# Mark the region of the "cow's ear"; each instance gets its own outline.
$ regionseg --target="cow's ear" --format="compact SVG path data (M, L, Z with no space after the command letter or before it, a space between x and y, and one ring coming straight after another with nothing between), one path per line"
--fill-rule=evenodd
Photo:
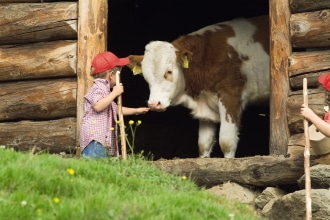
M142 72L141 63L143 59L143 55L129 55L128 57L130 61L130 63L125 66L127 66L131 69L134 75L141 74Z
M177 54L178 60L183 67L184 68L189 68L189 63L191 62L193 53L187 50L181 50L177 52Z

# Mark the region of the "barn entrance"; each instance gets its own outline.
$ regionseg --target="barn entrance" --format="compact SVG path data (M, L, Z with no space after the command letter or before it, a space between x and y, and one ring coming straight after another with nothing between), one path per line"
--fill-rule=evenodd
M171 41L182 35L192 32L207 25L239 17L249 17L268 14L268 1L262 0L256 0L252 4L243 0L228 2L220 8L219 3L209 0L197 2L193 2L186 0L178 1L172 0L164 1L140 0L117 0L109 2L108 49L119 56L126 56L132 54L143 54L145 45L153 40ZM154 159L163 158L170 159L176 157L186 158L198 156L197 136L198 123L190 115L189 110L180 107L173 107L165 112L159 113L151 112L142 116L134 116L126 117L125 120L142 120L142 124L137 130L135 142L136 151L143 151L147 154L152 154ZM251 107L244 111L240 139L236 156L240 157L269 154L269 108ZM128 68L121 74L125 89L123 96L123 105L132 107L145 106L149 94L148 87L141 75L133 76ZM224 157L216 144L211 157Z

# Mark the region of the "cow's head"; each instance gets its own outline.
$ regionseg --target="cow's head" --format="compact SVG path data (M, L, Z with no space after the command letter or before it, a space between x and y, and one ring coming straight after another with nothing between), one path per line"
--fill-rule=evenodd
M144 78L149 85L150 94L148 104L151 110L158 111L165 111L170 106L180 104L176 102L184 92L185 82L184 77L182 72L182 68L188 68L188 58L179 56L180 53L174 47L171 43L160 41L153 41L146 45L144 56L129 55L130 62L127 66L132 70L134 74L142 73Z

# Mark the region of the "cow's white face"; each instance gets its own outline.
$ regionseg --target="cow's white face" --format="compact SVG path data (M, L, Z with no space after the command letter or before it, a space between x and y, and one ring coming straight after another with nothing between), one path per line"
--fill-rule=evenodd
M182 68L177 61L176 52L174 47L171 43L160 41L153 41L146 45L145 50L144 57L141 63L142 70L144 78L149 85L150 93L148 104L151 110L158 111L165 111L168 106L172 105L177 105L177 101L184 92L185 82L183 77Z

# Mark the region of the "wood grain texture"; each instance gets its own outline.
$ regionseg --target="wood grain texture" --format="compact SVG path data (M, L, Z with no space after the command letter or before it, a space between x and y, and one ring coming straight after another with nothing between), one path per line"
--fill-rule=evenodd
M287 146L289 135L289 130L288 130L286 113L287 109L286 99L289 91L290 92L288 76L288 58L291 53L291 42L289 36L289 21L290 15L288 1L286 0L269 0L270 16L270 34L271 32L270 41L270 53L271 61L270 65L271 73L271 86L270 109L270 155L285 155L287 152Z
M289 0L291 13L296 13L300 12L313 11L325 9L330 8L330 1L328 0Z
M17 150L22 151L30 151L34 148L35 151L45 151L51 153L69 152L73 152L75 149L76 118L69 117L67 118L59 119L55 120L39 121L28 121L12 122L0 123L0 141L1 145L5 145L7 147L12 147Z
M171 174L190 177L197 185L208 187L221 184L227 181L235 182L240 184L266 187L289 184L296 184L298 179L304 174L304 159L302 153L295 157L273 156L259 156L229 159L227 158L198 158L166 160L160 160L152 162L155 165L162 170ZM311 165L316 165L320 163L318 160L319 156L311 156Z
M27 119L30 120L48 120L67 117L76 117L76 94L77 84L75 78L66 78L64 79L44 80L26 81L2 83L0 87L0 97L1 101L0 110L0 121L15 121Z
M77 34L78 7L76 2L59 2L55 3L28 3L6 4L0 5L0 44L13 44L24 43L24 44L43 41L62 40L77 40Z
M77 57L78 61L77 66L78 86L77 95L77 144L79 143L80 129L81 122L83 115L83 97L88 91L92 84L93 79L90 75L91 71L91 64L92 60L97 53L102 52L107 50L107 36L108 14L108 2L105 0L88 0L84 1L79 1L79 14L78 37L78 42Z
M0 65L0 81L15 81L29 79L35 79L52 78L76 76L76 59L77 41L54 41L52 42L43 42L32 44L5 46L0 46L0 56L1 60Z

